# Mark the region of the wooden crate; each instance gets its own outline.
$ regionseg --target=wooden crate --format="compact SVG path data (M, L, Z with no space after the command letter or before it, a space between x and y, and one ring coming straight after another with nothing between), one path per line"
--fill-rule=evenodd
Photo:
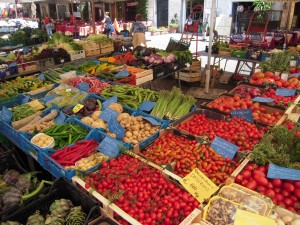
M224 74L222 75L221 75L220 79L220 83L227 84L228 84L229 81L232 75L230 74Z
M192 65L190 65L189 70L192 71L196 71L201 70L201 59L198 61L192 61Z
M179 71L178 79L183 81L190 82L197 82L201 80L201 77L200 72L188 72L185 70L181 70L183 71Z
M27 62L19 64L17 64L18 68L18 72L19 74L26 73L34 71L37 71L38 69L38 65L37 61L30 61L32 62Z
M100 49L98 48L99 49L95 49L85 50L85 53L86 57L95 56L100 55Z
M114 50L114 46L112 45L113 46L106 47L102 48L104 47L100 48L100 54L104 54L113 52Z
M100 42L99 41L99 45L100 49L105 48L113 47L113 43L111 42L104 43Z
M110 218L114 218L115 213L131 224L138 225L142 225L142 224L132 217L119 207L113 203L109 202L109 200L105 198L105 197L95 190L90 188L86 190L85 183L82 179L77 176L72 177L72 182L78 187L84 191L89 193L91 195L98 201L102 204L102 207L105 214ZM199 207L194 209L180 224L181 225L188 225L192 224L195 219L201 217L201 216L203 212L203 208L201 204ZM160 167L150 162L144 158L140 156L133 154L132 156L144 162L154 169L156 169L160 170L163 175L166 179L171 180L177 185L181 188L183 188L179 183L173 180L173 178L169 176L166 172L168 170L164 170ZM119 224L118 221L117 224Z
M135 80L136 78L136 85L140 85L149 81L152 81L153 79L153 73L151 74L149 74L145 76L137 78L136 76Z
M85 58L85 51L83 50L79 50L81 51L73 51L69 52L71 61L73 61Z
M231 56L232 53L231 52L219 50L219 51L218 55L221 56Z

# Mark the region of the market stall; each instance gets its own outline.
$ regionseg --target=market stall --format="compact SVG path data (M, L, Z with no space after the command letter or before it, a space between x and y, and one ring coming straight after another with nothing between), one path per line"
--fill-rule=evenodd
M1 162L0 171L4 176L3 186L7 187L2 201L6 209L0 213L1 221L17 221L24 224L33 221L58 221L62 224L87 224L103 220L110 224L153 224L160 220L162 224L225 224L232 223L244 225L257 219L257 224L278 224L295 225L299 220L299 117L298 107L299 101L300 49L295 47L285 51L270 52L270 60L259 63L260 72L256 71L245 81L212 101L196 105L196 99L183 93L179 88L174 87L170 90L156 90L143 88L144 85L172 74L189 63L191 67L200 68L200 61L193 61L191 51L176 48L181 44L174 42L165 50L139 46L131 52L113 54L113 42L104 35L90 35L87 41L74 42L61 34L56 34L40 49L22 55L23 62L16 61L17 72L33 69L37 64L42 72L22 77L22 73L11 75L6 66L3 75L7 80L0 83L0 132L16 149L12 151L0 145ZM44 178L37 183L34 173L30 179L32 186L23 188L20 180L28 171L16 167L12 160L19 160L16 153L26 154L44 173L57 180L52 183ZM12 195L25 200L17 207L21 201L10 201ZM46 60L44 66L38 60ZM11 57L10 61L18 60Z

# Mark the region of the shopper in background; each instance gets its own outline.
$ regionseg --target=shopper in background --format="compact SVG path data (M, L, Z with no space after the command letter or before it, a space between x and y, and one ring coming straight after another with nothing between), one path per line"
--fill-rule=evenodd
M193 20L190 15L189 15L185 23L187 25L192 25L193 24Z
M107 35L108 37L111 32L111 26L112 22L110 17L109 16L109 12L105 12L105 14L104 18L102 22L104 23L104 28L105 28L103 33Z
M49 18L47 14L46 14L43 21L44 21L45 28L47 32L47 33L50 37L52 34L52 21L50 17Z
M146 27L142 22L143 18L142 15L138 14L136 16L136 22L133 23L131 29L130 34L133 35L133 48L137 48L136 47L141 45L146 46L146 39L145 37Z
M127 25L125 22L123 25L123 30L122 30L117 34L123 35L125 37L130 37L130 33L128 29L127 30Z
M76 18L73 13L70 18L70 19L69 23L73 25L77 24L76 23Z

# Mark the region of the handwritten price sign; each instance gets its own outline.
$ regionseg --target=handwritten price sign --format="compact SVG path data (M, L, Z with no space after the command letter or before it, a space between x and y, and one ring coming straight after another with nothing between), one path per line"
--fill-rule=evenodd
M181 180L180 182L190 194L192 194L200 203L204 202L205 199L207 199L218 190L218 187L206 176L197 168L196 168Z

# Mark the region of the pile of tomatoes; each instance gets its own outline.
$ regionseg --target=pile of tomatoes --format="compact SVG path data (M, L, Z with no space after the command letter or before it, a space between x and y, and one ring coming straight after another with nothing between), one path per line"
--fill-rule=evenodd
M288 104L295 101L297 97L296 95L292 96L286 96L288 97L282 96L277 96L276 94L276 90L271 88L272 89L270 89L264 93L261 97L270 98L272 98L273 99L275 104L277 105L288 106Z
M190 134L198 136L208 136L210 141L211 141L217 136L222 138L238 146L240 151L250 151L258 142L262 137L266 128L258 129L255 125L248 122L241 118L234 118L230 121L218 120L209 119L203 114L194 114L191 120L180 124L178 127L179 130L186 130Z
M272 125L278 121L281 117L283 113L277 112L279 111L267 112L267 108L261 105L257 102L253 102L250 98L242 98L238 96L231 97L229 96L221 96L221 97L208 104L207 107L212 108L218 109L218 110L229 114L231 110L246 109L252 109L253 113L253 116L254 120L270 125Z
M153 225L157 224L157 221L161 221L161 224L170 225L176 225L183 221L193 210L199 206L198 201L193 198L191 194L166 179L159 170L151 168L144 163L133 157L127 155L112 159L108 162L104 162L100 170L95 173L91 173L85 178L86 188L92 187L108 199L112 201L132 217L134 218L144 225ZM128 222L116 215L115 215L118 221L122 224L129 224Z
M273 203L280 206L284 207L293 212L300 214L300 181L273 179L267 178L268 165L264 166L259 166L253 163L249 163L243 170L243 171L235 177L235 182L247 188L258 192L263 195L265 195L272 199Z
M197 167L201 171L207 176L217 185L224 183L225 181L235 169L239 164L229 158L224 158L207 145L200 145L194 140L172 134L167 134L167 135L160 137L154 141L152 145L142 152L143 156L157 164L170 164L175 163L174 173L182 177L186 176L188 174Z

